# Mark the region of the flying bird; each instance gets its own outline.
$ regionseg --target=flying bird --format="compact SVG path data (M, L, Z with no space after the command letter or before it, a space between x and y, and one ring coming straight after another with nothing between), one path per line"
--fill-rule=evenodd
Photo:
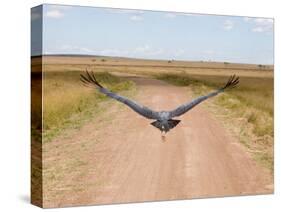
M173 110L167 111L155 111L134 101L113 92L103 87L97 80L93 72L89 73L87 70L84 75L80 75L80 79L84 85L88 86L92 86L97 87L98 91L126 105L140 115L148 119L156 120L150 124L157 128L161 131L162 135L166 133L173 128L178 125L181 120L173 119L174 117L178 117L184 114L200 103L209 98L217 95L227 90L235 87L239 82L239 77L232 75L224 86L204 96L201 96L195 99L190 102L186 102Z

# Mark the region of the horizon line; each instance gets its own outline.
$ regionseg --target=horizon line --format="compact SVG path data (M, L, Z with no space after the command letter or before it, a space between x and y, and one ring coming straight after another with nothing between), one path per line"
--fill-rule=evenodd
M257 63L250 63L236 62L232 62L225 60L226 61L212 60L189 60L171 59L156 59L150 58L152 59L138 57L134 57L116 56L103 55L87 54L69 54L65 53L67 54L45 54L31 55L31 58L37 57L50 56L56 56L61 57L65 56L76 57L101 57L116 58L141 60L147 60L154 61L152 60L161 61L170 61L189 62L203 62L208 63L206 62L213 63L223 63L234 64L253 65L258 65L273 66L274 68L274 62L273 64Z

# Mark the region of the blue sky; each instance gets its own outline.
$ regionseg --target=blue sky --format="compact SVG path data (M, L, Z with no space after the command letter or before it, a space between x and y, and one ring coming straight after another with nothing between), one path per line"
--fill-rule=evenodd
M84 54L114 56L130 57L135 58L179 60L212 61L223 61L243 63L268 64L273 64L273 51L274 47L273 30L273 20L268 18L257 18L192 14L183 13L147 11L71 6L47 5L43 5L43 54ZM32 10L32 25L40 20L39 10ZM35 50L39 48L32 48L32 55L41 54Z

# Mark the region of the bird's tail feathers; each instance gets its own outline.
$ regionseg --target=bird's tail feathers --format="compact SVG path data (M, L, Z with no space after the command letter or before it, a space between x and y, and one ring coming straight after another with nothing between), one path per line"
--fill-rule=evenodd
M163 131L167 132L171 129L178 125L178 123L181 121L179 120L170 119L169 121L168 119L168 129L164 128L162 128L163 126L161 123L161 121L158 121L158 120L151 123L151 125L152 125L157 128L161 131Z
M169 129L171 129L178 125L181 120L176 120L170 119L172 120L168 120Z

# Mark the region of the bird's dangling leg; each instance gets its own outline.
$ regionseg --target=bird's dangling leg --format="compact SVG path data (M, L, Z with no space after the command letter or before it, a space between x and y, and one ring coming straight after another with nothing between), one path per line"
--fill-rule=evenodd
M161 131L161 138L164 143L166 139L166 132L165 131Z

